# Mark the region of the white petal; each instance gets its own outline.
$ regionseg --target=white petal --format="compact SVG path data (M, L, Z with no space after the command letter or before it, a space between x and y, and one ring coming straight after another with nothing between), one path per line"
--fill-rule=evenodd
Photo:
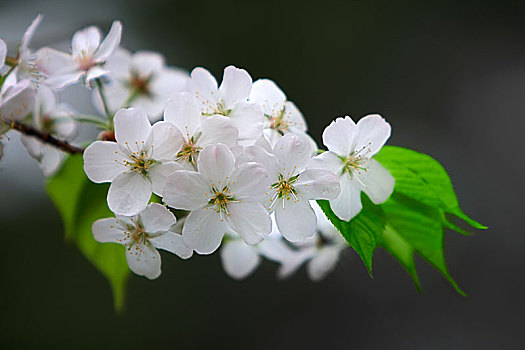
M62 162L64 155L64 153L60 151L56 148L52 146L46 146L44 149L43 156L40 162L40 166L45 177L51 176L58 171Z
M187 91L187 83L189 79L189 74L185 71L181 69L169 67L164 67L158 75L154 77L150 84L150 90L152 94L164 97L166 99L178 92Z
M279 166L278 158L273 154L267 152L261 147L257 145L253 145L245 148L243 156L238 158L239 161L250 162L255 162L261 164L267 171L270 177L270 181L277 180L279 171L282 170Z
M234 106L229 116L239 132L239 139L256 139L262 135L263 128L264 116L262 109L257 103L239 102L234 105Z
M312 258L315 254L315 248L310 248L302 250L293 252L293 254L285 260L281 261L281 266L278 270L277 275L279 279L285 279L290 277L294 273L307 261Z
M161 119L162 114L166 100L168 100L154 94L139 94L129 105L141 110L147 114L149 119L152 123L157 121ZM133 94L132 90L129 91Z
M119 48L106 60L105 68L109 70L111 74L112 78L121 81L129 79L130 70L131 58L131 53L127 50L123 48Z
M187 92L181 92L176 94L166 102L166 106L164 112L164 120L172 123L182 132L186 139L193 136L197 130L202 118L198 101L195 97Z
M205 208L192 211L186 219L183 229L182 235L185 243L200 254L211 254L220 246L222 238L224 235L227 228L226 223L220 220L219 215L212 209Z
M250 96L250 101L255 102L259 104L263 107L264 113L272 117L278 115L283 109L286 98L285 94L282 91L272 80L266 79L259 79L253 83L253 84Z
M229 66L225 68L222 82L219 90L222 98L227 109L231 109L236 102L243 102L247 100L250 95L252 84L252 79L246 70L237 68L233 66Z
M331 172L323 169L310 169L302 172L299 177L297 182L293 187L305 198L311 200L325 199L328 200L337 198L340 193L340 186L338 177Z
M357 124L357 134L355 148L357 150L364 148L371 150L366 155L367 157L371 157L379 151L389 138L391 133L391 125L383 119L380 115L375 114L366 116L360 119Z
M203 103L203 107L201 107L201 110L206 110L210 109L208 112L212 113L216 106L219 98L218 93L217 82L211 73L203 68L199 67L194 69L190 74L191 78L188 82L188 88L189 92L196 95L199 101Z
M153 149L152 158L156 160L166 161L171 160L175 160L179 151L180 151L182 144L182 135L178 128L176 128L172 123L160 121L156 123L152 126L151 131L153 134Z
M22 55L22 51L26 50L30 43L34 34L41 22L43 18L43 17L40 13L32 22L28 28L27 28L22 37L20 44L20 49Z
M340 182L341 190L340 196L335 199L330 201L331 207L335 214L341 219L345 221L349 221L361 211L362 207L361 199L360 195L361 191L361 186L357 180L352 180L347 173L339 178Z
M327 151L317 156L312 158L309 162L307 166L308 169L324 169L329 171L337 175L341 174L343 169L344 165L335 152Z
M51 76L44 81L44 84L56 90L61 89L71 84L78 82L82 76L84 72L76 71L71 72L59 73L56 75Z
M170 227L176 223L176 218L174 214L168 209L162 205L157 203L150 203L139 215L140 220L146 233L153 234L160 231L167 231Z
M38 160L42 157L43 149L44 146L43 143L34 137L31 136L21 135L20 139L22 143L28 152L31 157L37 160ZM0 137L1 139L1 134Z
M36 58L35 62L38 68L44 75L49 76L53 76L68 73L72 73L77 70L77 65L74 59L71 55L61 52L51 48L45 47L36 52Z
M137 147L137 144L140 148L144 142L145 143L150 135L151 125L146 114L138 109L132 108L124 109L119 110L115 115L114 120L115 137L118 144L127 147L135 151Z
M279 201L275 208L275 217L278 228L281 234L288 240L292 242L300 242L313 235L316 230L316 216L308 201L308 200L299 197L299 201L288 200L283 207Z
M221 116L215 115L217 116L206 117L202 118L202 126L201 124L202 133L197 143L200 147L216 143L222 143L228 146L232 146L236 144L238 136L238 131L232 122L228 117Z
M223 144L207 145L200 153L197 163L199 172L209 180L215 183L219 181L225 181L228 176L230 175L233 170L234 164L234 156L227 146Z
M250 162L241 165L235 169L231 176L231 181L233 181L230 187L231 192L236 196L241 196L258 197L264 195L267 191L271 184L271 181L268 172L259 164L254 162Z
M293 102L287 101L285 104L285 117L289 125L289 131L295 133L305 133L307 130L307 125L305 120L302 114Z
M192 171L180 170L169 176L162 192L164 202L168 204L169 206L177 209L190 210L201 208L207 205L209 200L206 195L210 190L210 186L208 181L202 174Z
M336 247L322 247L317 253L309 262L306 268L308 275L312 281L319 281L321 280L336 267L340 254L341 250Z
M92 226L92 232L94 237L98 242L105 243L117 243L124 244L126 239L126 235L120 227L118 223L116 218L106 218L104 219L100 219L94 222Z
M170 232L166 232L162 234L149 239L149 240L156 248L165 250L177 255L178 256L183 259L187 259L191 257L194 251L183 241L182 235L176 233Z
M341 156L348 156L354 149L355 139L357 131L356 125L350 117L347 116L343 118L338 118L327 127L325 129L322 136L324 145L331 151Z
M101 77L105 75L109 74L109 70L106 69L101 67L95 66L86 71L85 80L86 86L92 88L93 86L91 83L93 80Z
M2 106L0 106L0 118L9 121L15 120L20 121L33 111L35 100L36 92L31 83L27 80L22 80L13 86L9 87L3 96Z
M137 75L142 78L146 79L153 75L161 74L160 73L165 63L164 58L160 53L153 52L149 51L138 51L134 53L131 59L131 64L130 66L131 72Z
M0 68L2 68L5 62L5 61L7 50L5 42L1 39L0 40Z
M145 209L152 194L151 182L143 176L135 172L125 173L118 176L114 179L109 189L107 199L109 208L116 214L120 215L131 216L135 215Z
M279 161L281 167L280 172L287 177L287 174L296 174L304 169L311 158L311 146L307 139L301 136L294 134L287 134L280 139L275 146L273 152Z
M144 244L136 244L126 249L126 257L129 267L135 274L144 276L150 279L155 279L161 275L161 260L160 255L155 247L151 243L147 242Z
M380 204L386 201L392 193L395 185L395 179L380 163L373 159L370 159L365 165L368 171L361 171L356 175L363 184L362 189L375 204Z
M255 248L245 244L242 240L233 240L225 243L221 249L221 259L222 265L227 274L231 277L239 280L248 277L257 267L260 263L261 260Z
M163 196L163 193L168 177L176 171L184 169L180 164L173 162L164 162L160 164L157 164L150 169L148 173L148 176L151 181L152 185L152 191L159 196Z
M260 204L254 200L248 199L243 199L238 202L233 202L228 204L229 215L226 216L226 220L231 229L240 235L247 244L254 245L260 243L271 231L271 220L267 210Z
M124 173L126 170L125 162L127 158L119 151L119 147L115 142L103 141L96 141L87 147L83 154L84 164L84 171L90 180L96 183L100 183L113 181L118 176Z
M95 58L99 61L105 61L108 57L112 55L115 50L117 49L120 44L121 38L122 26L119 21L114 21L111 27L109 32L106 37L100 45L97 50L95 54Z
M95 51L99 46L101 38L101 34L99 29L93 26L90 26L74 33L72 40L72 52L75 57L79 57L93 55Z

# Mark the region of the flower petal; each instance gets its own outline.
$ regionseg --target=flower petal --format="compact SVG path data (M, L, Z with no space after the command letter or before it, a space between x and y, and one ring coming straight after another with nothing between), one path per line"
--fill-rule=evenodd
M341 117L331 122L331 124L327 127L326 127L323 133L323 142L329 151L335 152L338 155L347 157L354 149L355 139L357 131L356 125L350 117L347 116L343 118Z
M147 79L154 75L160 74L164 66L165 62L164 57L160 54L156 52L148 51L137 51L132 55L130 67L131 72L135 74L144 79Z
M272 80L266 79L259 79L253 83L251 93L249 98L251 102L255 102L259 104L263 107L264 113L272 117L278 115L283 110L284 104L286 100L286 96L283 92Z
M8 88L4 94L2 104L0 107L0 118L6 121L14 121L12 120L20 121L33 111L35 100L36 92L31 83L27 80L23 80Z
M176 94L166 102L164 113L164 120L172 123L182 132L183 136L187 139L194 136L201 122L201 116L200 107L197 99L192 95L187 92L181 92Z
M151 125L147 116L145 113L138 109L132 108L123 108L116 113L114 119L114 123L115 137L118 144L129 148L134 151L136 150L137 146L141 148L143 143L145 143L150 135Z
M287 176L291 174L296 174L304 169L311 158L311 145L306 138L295 134L286 134L275 145L273 152L275 154L279 161L281 169L279 170L283 175Z
M380 204L386 201L392 193L395 185L395 180L388 170L385 169L380 163L373 159L371 159L366 164L367 171L361 171L356 175L362 183L362 189L375 204Z
M124 244L126 239L126 235L120 227L118 223L116 218L103 218L105 219L100 219L94 222L92 226L92 232L94 237L98 242L105 243L115 243Z
M119 21L114 21L106 37L100 45L95 53L95 57L97 61L105 61L108 57L112 55L115 50L117 49L120 44L121 38L122 26Z
M335 199L330 201L331 207L334 212L341 220L348 221L357 215L361 211L362 207L360 192L361 192L361 186L357 180L352 180L348 174L345 174L339 178L340 181L341 191L340 195Z
M119 48L106 60L105 68L109 70L112 78L119 81L123 81L128 79L130 74L131 54L129 51L123 48Z
M293 187L305 198L311 200L316 200L323 199L328 200L337 198L340 193L340 186L338 177L331 172L323 169L310 169L304 171L300 174L297 182Z
M146 233L151 234L161 231L167 231L170 227L176 223L176 218L172 212L168 209L162 205L157 203L150 203L139 215L140 220Z
M59 74L72 73L77 71L77 64L72 56L70 55L54 49L45 47L36 52L36 58L35 62L38 68L44 75L48 76L54 76Z
M221 249L221 259L222 265L227 274L231 277L238 280L248 277L257 267L260 263L261 259L255 248L250 246L239 240L232 240L225 243Z
M275 207L275 218L279 231L286 239L292 242L300 242L313 235L316 230L316 216L308 201L304 198L299 197L299 201L288 200L283 207L279 202Z
M246 70L234 67L235 66L229 66L225 68L222 82L219 91L226 108L231 110L236 102L242 102L246 101L250 95L252 84L252 79Z
M118 176L124 173L126 170L125 162L126 158L119 150L118 146L115 142L103 141L96 141L87 147L83 154L84 164L84 171L90 180L96 183L111 182Z
M64 158L64 153L52 146L46 145L44 148L43 156L40 161L40 166L45 177L49 177L58 171L62 162L63 156Z
M208 180L201 174L193 171L181 170L174 173L168 177L162 193L164 202L173 208L187 210L193 210L207 206L209 199L205 196L210 190L210 186Z
M182 135L178 128L171 123L162 121L156 123L151 127L151 131L153 134L153 139L152 143L153 151L151 157L156 160L164 161L175 160L182 146Z
M308 169L324 169L329 171L337 175L342 174L343 167L344 165L335 152L327 151L317 156L312 158L309 162L307 166Z
M150 90L153 95L162 96L166 100L174 94L183 91L187 91L187 83L189 79L189 75L187 71L178 68L168 67L164 67L159 75L155 76L151 82L150 86Z
M5 42L1 39L0 40L0 69L4 66L5 62L5 61L7 50Z
M355 144L355 149L358 150L364 148L370 151L365 155L370 158L378 152L387 141L391 134L391 127L389 123L385 121L386 120L379 115L375 114L366 116L360 119L357 124L357 132Z
M183 259L187 259L191 257L194 251L185 243L181 234L170 232L164 232L163 234L150 238L149 240L156 248L165 250L177 255L178 256Z
M233 202L228 204L229 215L226 216L226 220L231 229L240 235L248 245L253 245L260 243L271 231L272 225L270 217L267 210L259 203L251 199L243 199L238 202Z
M168 177L176 171L184 169L180 164L173 162L162 162L164 163L157 164L150 169L148 173L148 176L151 181L152 185L152 191L156 194L162 197L163 193Z
M100 30L96 27L90 26L74 33L72 40L72 52L75 57L79 57L93 55L100 44L101 36Z
M263 128L264 116L262 109L257 103L239 102L234 105L234 106L229 115L233 123L239 132L239 139L256 139L262 135Z
M72 72L58 73L58 74L50 77L44 80L44 84L56 90L58 90L70 85L79 81L83 74L83 72L77 71Z
M337 263L339 260L341 250L337 247L322 247L312 259L307 263L306 270L308 275L311 280L316 282L321 280L336 267Z
M107 200L110 210L119 215L132 216L137 214L146 208L147 205L152 193L151 182L142 175L135 172L120 174L113 180L108 192Z
M201 124L202 133L197 142L200 147L216 143L222 143L228 146L233 146L236 144L238 136L238 131L230 119L227 117L216 115L214 116L202 118L202 126Z
M147 240L145 244L136 244L126 249L126 257L129 268L137 275L144 276L150 279L155 279L161 275L161 260L160 255L155 247L150 243Z
M191 78L188 82L188 91L196 96L202 104L201 109L202 113L213 113L213 112L217 106L218 98L219 98L218 93L217 81L209 71L201 67L197 67L191 72L190 76Z
M224 235L227 228L226 223L220 219L219 215L212 209L206 208L192 211L186 219L183 229L182 235L185 243L199 254L211 254L220 246L222 238Z
M231 192L236 196L241 196L256 197L263 196L267 191L271 184L270 178L268 173L260 164L253 162L248 162L237 167L231 175L231 181L233 182L230 187Z
M225 181L228 176L232 173L234 165L234 157L228 146L222 144L207 145L200 153L197 163L199 172L209 180L215 183L221 181Z
M284 111L286 120L288 124L289 131L295 133L305 133L307 130L307 125L303 115L294 103L288 100L285 104L285 109Z

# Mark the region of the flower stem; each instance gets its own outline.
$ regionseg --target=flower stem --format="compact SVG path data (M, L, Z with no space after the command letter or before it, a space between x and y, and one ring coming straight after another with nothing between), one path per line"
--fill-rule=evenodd
M21 133L26 135L35 137L44 143L49 144L65 152L72 154L82 154L85 149L72 145L67 141L59 139L49 133L38 130L30 126L24 124L17 121L13 121L11 122L6 122L13 129Z
M97 90L101 99L106 117L112 126L113 117L109 109L109 108L103 89L103 85L101 80L99 79L95 79Z

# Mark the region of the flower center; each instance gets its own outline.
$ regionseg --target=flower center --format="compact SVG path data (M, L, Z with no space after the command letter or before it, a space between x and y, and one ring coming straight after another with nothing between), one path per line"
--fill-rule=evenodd
M149 95L150 93L149 85L151 78L151 76L146 78L141 77L137 74L132 74L130 79L129 82L129 86L139 94L144 95Z
M89 53L82 52L80 56L76 59L78 66L79 69L83 71L87 71L96 65L92 54L87 54Z
M270 124L270 128L275 130L281 134L282 135L284 135L287 130L288 132L289 125L289 121L285 120L284 109L284 107L280 112L273 116L266 114L265 115L269 120Z
M206 111L205 113L203 110L202 115L205 116L210 116L217 115L228 116L230 115L232 110L230 109L226 109L226 108L223 101L221 99L220 101L216 103L217 104L213 107L213 112L210 113Z
M292 176L287 179L280 173L279 174L278 181L271 185L271 188L276 190L276 192L272 198L270 206L268 209L270 211L276 201L282 199L284 209L285 201L292 199L296 202L299 200L297 196L297 191L294 187L293 184L297 182L299 174Z
M134 152L130 155L128 160L125 160L125 165L130 167L131 171L134 171L145 176L146 176L151 167L157 162L150 158L146 150L143 149L139 152Z
M191 163L189 164L195 165L197 156L202 149L201 147L196 146L196 142L194 137L190 137L187 142L185 140L181 149L177 154L177 158L185 161Z
M363 147L357 151L352 151L348 157L339 157L343 164L342 174L348 173L351 177L354 171L357 171L358 173L361 171L366 171L368 170L366 166L364 166L365 161L366 161L365 157L371 150L367 147L371 144L367 144L369 145Z
M223 221L223 214L230 215L228 208L228 204L234 202L238 202L234 196L235 194L230 192L229 187L225 186L220 190L216 188L214 184L212 184L211 191L211 197L209 200L208 204L213 207L216 212L219 213L221 221Z

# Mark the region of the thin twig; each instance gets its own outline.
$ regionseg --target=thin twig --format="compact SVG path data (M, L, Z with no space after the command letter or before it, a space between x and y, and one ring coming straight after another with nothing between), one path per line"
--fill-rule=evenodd
M85 149L72 145L67 141L59 139L49 133L38 130L30 126L24 124L17 121L13 121L8 123L11 128L20 132L20 133L38 138L42 142L51 145L65 152L72 154L82 154Z

